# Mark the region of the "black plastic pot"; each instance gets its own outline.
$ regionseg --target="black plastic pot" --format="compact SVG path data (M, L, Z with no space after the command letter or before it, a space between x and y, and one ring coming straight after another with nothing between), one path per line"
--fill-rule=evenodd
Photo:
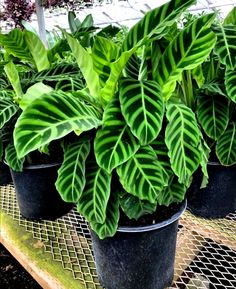
M0 162L0 186L6 185L12 182L12 180L9 167L4 163L2 162Z
M176 241L178 225L178 219L185 209L186 203L181 206L179 211L168 220L157 224L143 227L119 227L117 232L114 237L100 240L95 232L91 231L95 259L97 272L101 284L107 289L163 289L171 285L174 273L174 265L176 246Z
M209 182L206 188L200 189L202 178L202 174L198 171L195 175L192 183L187 193L188 205L188 209L195 215L206 218L222 218L231 213L236 211L236 166L225 167L220 164L216 162L209 162L208 164Z
M68 212L72 207L72 205L64 202L61 198L55 187L55 182L57 178L57 171L61 164L49 164L47 165L36 165L28 166L24 168L23 172L16 172L11 170L11 172L16 191L16 195L21 215L27 219L32 220L39 220L43 219L50 220L54 220Z

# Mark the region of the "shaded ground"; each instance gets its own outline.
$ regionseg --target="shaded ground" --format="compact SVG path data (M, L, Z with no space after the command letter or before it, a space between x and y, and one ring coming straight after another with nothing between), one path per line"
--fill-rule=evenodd
M0 243L0 288L3 289L42 289L42 288L32 277L15 259Z

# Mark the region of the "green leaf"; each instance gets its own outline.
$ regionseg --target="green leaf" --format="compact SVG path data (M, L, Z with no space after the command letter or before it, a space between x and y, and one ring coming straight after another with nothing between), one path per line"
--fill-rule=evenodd
M32 32L28 31L24 31L24 36L26 43L27 44L31 54L32 54L34 60L38 71L39 72L43 70L51 68L50 67L50 63L48 59L47 52L46 48L45 47L37 35Z
M153 141L158 135L161 129L164 113L164 103L161 90L159 86L156 82L152 81L141 81L133 79L122 79L120 89L120 95L119 95L121 106L121 110L123 115L133 134L138 138L141 145L146 145Z
M127 35L124 41L122 49L125 51L132 49L135 46L140 46L146 41L150 39L155 35L162 35L164 30L168 27L174 24L176 18L190 6L197 2L193 0L173 0L169 2L146 13L144 17L135 25L131 29Z
M135 53L129 59L126 65L125 66L124 70L125 72L125 76L128 78L138 79L139 78L139 74L140 60Z
M228 14L225 18L224 21L224 25L226 25L231 24L236 25L236 7L234 7Z
M203 138L203 136L201 136L201 140L199 146L199 150L201 153L201 159L200 163L202 172L203 174L203 178L202 183L200 188L205 188L207 186L209 177L207 169L207 165L208 163L209 157L211 150Z
M180 32L173 41L169 44L161 58L159 63L157 67L153 69L154 73L153 74L154 79L159 83L162 88L163 94L165 99L169 98L174 90L176 85L176 81L180 78L183 71L193 69L201 64L207 57L213 48L216 40L215 34L211 31L210 26L213 20L214 20L215 14L209 14L199 18Z
M21 172L23 169L23 164L25 160L25 158L18 158L17 155L15 148L13 143L9 143L6 148L5 151L5 159L7 163L11 168L13 170L17 172Z
M85 217L87 221L91 222L104 223L106 220L106 216L107 206L110 195L111 175L107 173L104 169L100 168L95 161L88 161L86 164L86 185L77 205L77 208L80 214L81 214Z
M195 78L195 82L196 81L199 88L200 88L204 85L205 81L205 78L203 73L202 66L200 65L196 67L192 70L192 76L194 80Z
M62 164L58 172L58 177L55 185L63 200L67 202L71 202L73 203L78 202L79 198L80 198L84 188L85 184L85 162L90 150L90 145L89 141L80 142L82 141L77 141L64 147L64 159Z
M236 103L236 69L232 71L229 71L231 70L226 71L225 78L225 85L228 97L234 102Z
M156 155L153 149L149 146L145 146L140 148L127 162L121 165L117 168L117 172L119 176L121 184L127 192L139 198L139 199L148 201L152 203L158 202L160 205L162 202L162 197L163 199L162 191L166 183L166 174L162 167L159 163L157 159Z
M54 140L61 138L74 130L87 131L99 126L101 122L100 119L100 114L92 107L81 101L69 93L57 92L53 92L51 93L42 95L42 96L34 100L23 112L16 122L14 133L14 141L18 156L23 157L28 153L37 149L44 145L49 143Z
M197 101L197 105L198 119L205 132L209 137L214 139L215 140L216 140L222 135L226 128L228 124L229 118L229 108L227 99L222 96L210 95L199 95Z
M4 66L4 69L11 84L16 94L19 99L21 98L23 94L20 81L18 72L14 63L12 62L10 62Z
M117 59L118 55L118 47L110 40L103 37L96 37L92 50L92 55L94 66L94 70L98 73L100 80L101 87L105 87L104 86L110 74L110 68L111 62L112 62Z
M217 37L217 41L214 49L216 54L219 56L221 63L222 63L232 70L235 68L236 64L236 25L228 25L226 26L220 25L216 27L214 27L214 32L216 33Z
M229 125L222 136L217 140L216 149L216 153L219 160L222 165L229 166L235 164L236 164L236 122L235 124L234 122L229 124Z
M118 194L111 194L107 207L106 214L106 219L104 223L90 222L91 227L96 233L99 237L101 239L114 236L116 232L118 227L119 215L119 203Z
M81 23L79 19L77 18L76 17L76 13L75 15L74 11L69 11L68 14L68 21L71 32L71 33L75 33L77 30L81 25Z
M20 108L23 110L33 102L36 98L40 97L44 94L46 94L51 92L54 90L49 86L45 85L41 82L37 83L28 88L26 92L22 97L19 103Z
M15 104L11 99L5 98L5 99L0 97L0 130L4 125L4 124L8 122L11 118L17 112L18 108Z
M200 140L200 133L195 116L191 109L182 104L175 104L171 103L167 105L167 112L166 116L169 122L166 128L165 137L166 144L168 148L168 156L169 154L172 169L179 179L178 178L179 183L187 185L193 173L198 167L200 162L201 154L198 148Z
M32 57L29 50L23 35L24 35L22 31L18 29L15 29L10 32L11 33L5 34L0 34L0 45L3 46L6 51L16 57L22 60L28 61L32 63L33 61Z
M201 88L201 90L204 94L205 89L207 91L209 95L218 95L227 96L225 90L224 83L219 79L214 79L210 81L205 83Z
M156 211L157 206L154 202L154 204L147 201L143 201L139 199L139 198L127 193L122 193L120 197L120 205L125 214L131 219L138 219L142 216L146 214L151 214Z
M110 173L114 168L127 161L139 148L139 144L130 131L122 116L119 105L119 100L115 97L107 106L104 113L103 126L97 133L94 144L95 155L98 165Z
M99 77L97 73L94 69L94 66L92 57L87 50L83 48L81 44L75 39L70 36L70 35L66 33L66 37L73 54L76 59L77 62L86 82L89 89L90 93L93 97L98 97L100 93Z

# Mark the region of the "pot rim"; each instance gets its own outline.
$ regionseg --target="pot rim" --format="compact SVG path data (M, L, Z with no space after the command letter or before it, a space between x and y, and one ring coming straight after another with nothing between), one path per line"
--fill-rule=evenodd
M59 166L62 164L59 162L52 162L54 163L44 164L39 164L29 165L23 166L23 170L21 171L28 170L33 170L47 168L52 167ZM8 164L5 159L4 162L12 171L12 169Z
M181 205L181 206L178 212L173 215L173 216L166 220L155 224L144 226L135 227L127 226L119 226L117 230L118 232L133 233L137 233L151 231L155 230L160 229L167 226L171 224L180 218L180 217L184 212L186 210L187 204L187 200L185 199Z

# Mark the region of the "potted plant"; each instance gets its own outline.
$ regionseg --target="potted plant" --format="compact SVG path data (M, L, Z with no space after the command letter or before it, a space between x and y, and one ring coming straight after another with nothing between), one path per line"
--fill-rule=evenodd
M209 182L205 188L204 182L200 190L202 176L200 172L196 172L195 179L189 191L188 204L189 209L195 214L203 217L214 218L225 217L227 214L235 212L236 208L235 178L236 174L236 100L235 81L236 77L235 46L233 40L236 36L235 16L234 9L227 17L223 24L219 22L213 25L213 30L217 36L217 41L214 50L211 54L209 59L200 66L197 70L202 71L202 80L198 89L194 91L198 121L207 142L211 150L210 160L208 164Z
M215 15L204 15L182 30L178 29L175 22L184 10L196 2L195 1L172 1L147 13L128 33L120 46L113 40L96 36L91 48L86 50L75 38L64 32L86 82L87 88L73 93L56 92L45 94L31 103L20 116L14 129L14 140L18 157L22 157L42 146L73 132L77 133L77 138L64 145L64 160L59 170L56 185L58 190L65 201L77 203L78 210L90 223L97 271L100 281L107 289L156 288L161 289L170 285L173 277L176 238L178 219L185 207L184 198L193 174L200 165L206 175L207 153L201 153L205 144L194 113L175 93L176 84L184 70L190 70L198 66L207 58L215 43L216 38L210 27Z

